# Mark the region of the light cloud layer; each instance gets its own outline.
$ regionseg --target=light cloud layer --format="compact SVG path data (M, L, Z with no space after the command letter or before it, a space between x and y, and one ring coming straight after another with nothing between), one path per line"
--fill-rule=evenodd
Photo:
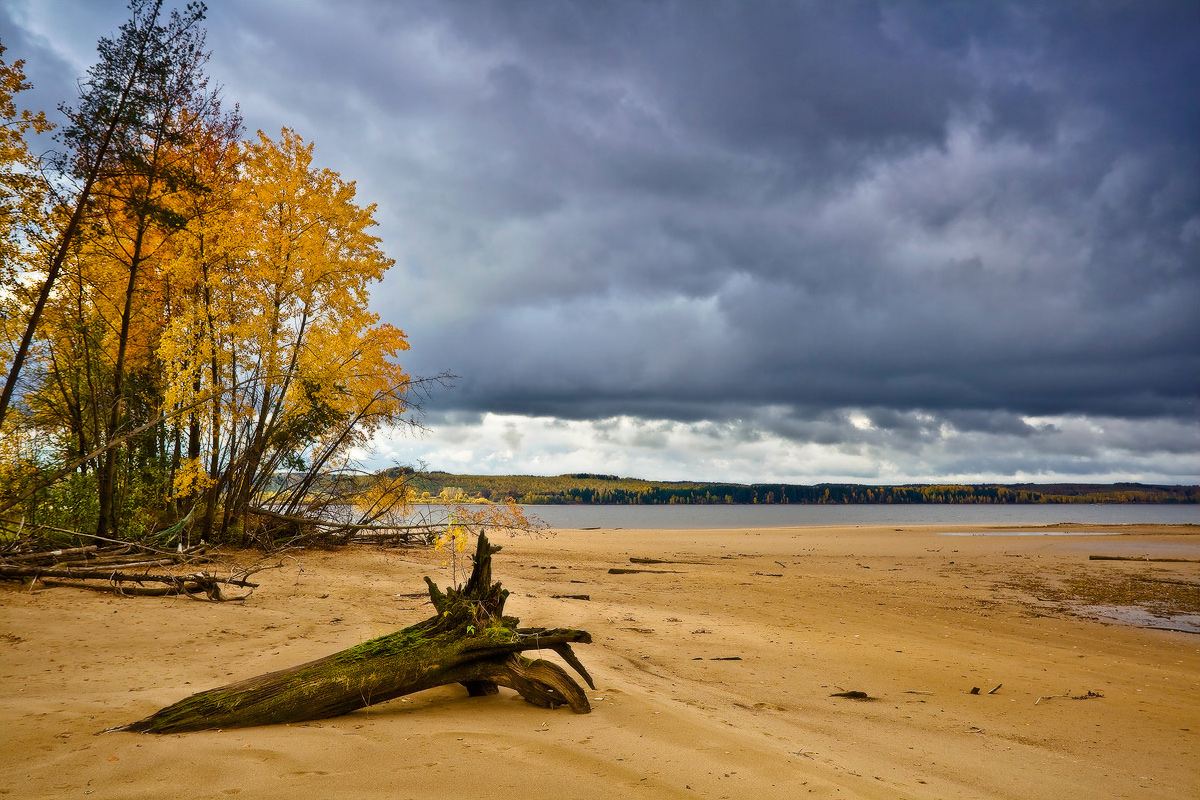
M441 416L425 433L381 443L373 456L379 465L417 461L446 471L473 474L559 474L587 472L653 477L663 480L745 481L802 483L845 482L880 484L919 482L1136 481L1171 484L1193 467L1199 442L1193 426L1172 421L1070 416L1042 418L958 419L913 412L898 420L893 412L850 409L798 420L789 408L764 408L757 419L687 422L626 416L584 420L494 414Z
M380 459L422 457L432 468L534 473L601 471L652 477L740 480L1127 479L1195 483L1200 477L1200 110L1194 79L1200 72L1200 3L1147 1L1128 3L214 3L209 13L211 71L254 130L291 126L317 144L317 158L359 184L360 199L379 204L380 235L397 266L374 294L377 311L412 336L411 371L460 375L456 389L431 397L428 437L381 444ZM100 36L121 24L124 4L5 1L0 16L9 57L25 58L43 108L68 99Z

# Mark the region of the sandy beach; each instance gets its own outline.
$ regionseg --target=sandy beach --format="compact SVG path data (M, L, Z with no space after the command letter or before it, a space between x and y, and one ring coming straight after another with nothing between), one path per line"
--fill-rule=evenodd
M246 602L218 604L167 598L122 598L71 589L0 585L0 796L7 798L605 798L1200 798L1200 634L1181 631L1200 622L1200 528L1124 525L1121 535L1001 535L958 527L840 527L689 531L565 530L547 538L501 537L494 574L512 593L506 610L527 624L590 630L594 644L575 647L596 682L590 715L532 707L504 688L498 696L470 699L461 687L446 687L310 724L162 736L96 732L140 718L196 691L310 660L427 618L422 576L451 582L440 553L366 548L288 554ZM1107 615L1139 604L1150 611L1122 623ZM1092 555L1193 559L1186 561L1089 560ZM838 692L863 692L871 699L835 697ZM630 558L658 559L669 563L633 565ZM611 575L610 568L654 570Z

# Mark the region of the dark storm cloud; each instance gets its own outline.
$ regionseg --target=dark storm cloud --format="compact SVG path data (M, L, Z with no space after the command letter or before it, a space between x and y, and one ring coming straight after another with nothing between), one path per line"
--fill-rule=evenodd
M447 319L415 318L433 334L420 362L462 373L462 389L448 401L477 409L584 417L624 412L699 419L723 404L791 403L1006 410L1025 413L1195 414L1197 390L1197 127L1189 75L1196 64L1195 6L1015 6L735 5L500 5L421 7L414 23L448 51L472 54L438 108L414 107L396 120L446 136L424 164L408 209L415 213L397 245L429 282L453 285L455 297L426 309ZM392 19L395 10L359 8L359 12Z
M959 448L989 442L1050 453L1074 435L1024 418L1098 415L1116 438L1126 417L1150 430L1193 431L1200 407L1200 233L1200 4L1194 2L888 3L241 3L213 3L209 20L212 72L255 129L290 125L317 144L317 158L358 182L362 201L379 203L380 236L398 265L374 296L380 315L410 332L414 347L406 366L418 373L455 372L460 384L434 401L446 413L506 413L591 421L617 416L721 424L750 441L757 431L799 442L917 448L955 433ZM31 78L61 87L64 64L94 49L97 4L55 6L92 15L62 34L36 4L4 3L4 37L47 71ZM114 29L125 13L114 3L102 31ZM854 425L847 409L859 409L871 426ZM1165 453L1172 437L1149 436Z

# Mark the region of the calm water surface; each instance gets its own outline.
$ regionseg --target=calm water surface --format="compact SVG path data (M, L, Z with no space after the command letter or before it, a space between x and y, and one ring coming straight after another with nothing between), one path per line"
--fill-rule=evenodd
M526 511L535 515L553 528L713 529L806 526L899 525L1050 525L1060 523L1111 525L1144 523L1161 524L1200 524L1200 505L903 505L846 505L634 506L525 506Z

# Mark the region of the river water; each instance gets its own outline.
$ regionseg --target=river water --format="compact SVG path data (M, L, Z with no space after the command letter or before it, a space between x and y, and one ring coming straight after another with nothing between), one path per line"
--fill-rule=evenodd
M615 529L717 529L807 526L903 525L1051 525L1061 523L1077 523L1102 526L1144 523L1151 524L1200 524L1200 504L1133 504L991 505L915 504L911 505L851 504L847 505L682 505L647 506L627 505L568 505L524 506L525 510L556 529L600 528Z

